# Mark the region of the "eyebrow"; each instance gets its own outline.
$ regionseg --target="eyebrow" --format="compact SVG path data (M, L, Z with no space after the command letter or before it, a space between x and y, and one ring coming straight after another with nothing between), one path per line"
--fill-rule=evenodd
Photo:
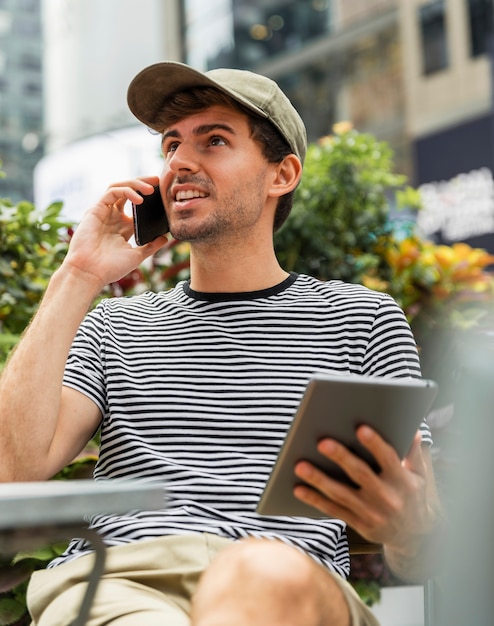
M229 133L234 135L236 134L233 128L227 124L221 123L215 123L211 124L205 124L194 128L193 133L196 136L204 135L216 130L222 130ZM162 142L169 138L180 138L181 136L180 132L176 129L172 129L164 132L162 136Z

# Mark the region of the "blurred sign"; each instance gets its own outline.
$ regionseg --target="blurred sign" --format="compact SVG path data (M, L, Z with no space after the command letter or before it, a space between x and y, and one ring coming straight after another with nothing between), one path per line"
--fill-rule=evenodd
M477 242L479 237L488 237L481 247L489 247L490 251L494 251L494 183L491 171L487 168L483 168L459 175L448 181L434 182L421 185L419 189L422 199L423 209L418 213L417 224L419 230L424 236L434 239L439 242L448 244L459 241Z

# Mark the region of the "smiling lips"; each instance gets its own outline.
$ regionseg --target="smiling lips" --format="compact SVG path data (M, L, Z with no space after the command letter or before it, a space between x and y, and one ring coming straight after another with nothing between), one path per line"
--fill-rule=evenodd
M175 201L177 202L189 200L195 198L205 198L208 194L202 191L189 189L189 190L178 190L175 196Z

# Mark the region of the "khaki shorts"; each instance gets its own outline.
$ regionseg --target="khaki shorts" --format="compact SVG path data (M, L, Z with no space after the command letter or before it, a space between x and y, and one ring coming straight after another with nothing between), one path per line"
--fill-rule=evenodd
M108 548L104 574L100 581L87 626L117 625L122 626L190 626L189 616L191 603L200 575L207 568L218 552L232 544L231 540L210 534L171 536ZM28 590L28 605L35 626L68 626L77 616L87 585L87 579L93 564L94 555L87 555L51 569L38 571L33 574ZM352 618L351 626L378 626L378 622L369 609L361 601L351 586L339 576L334 575L347 600Z

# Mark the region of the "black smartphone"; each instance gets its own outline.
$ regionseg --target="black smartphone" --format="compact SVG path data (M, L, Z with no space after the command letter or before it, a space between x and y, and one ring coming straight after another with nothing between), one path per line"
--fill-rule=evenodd
M158 186L155 186L152 194L148 195L144 195L138 192L144 199L141 204L136 204L132 203L135 239L138 246L142 246L160 236L169 232L169 227L161 194Z

